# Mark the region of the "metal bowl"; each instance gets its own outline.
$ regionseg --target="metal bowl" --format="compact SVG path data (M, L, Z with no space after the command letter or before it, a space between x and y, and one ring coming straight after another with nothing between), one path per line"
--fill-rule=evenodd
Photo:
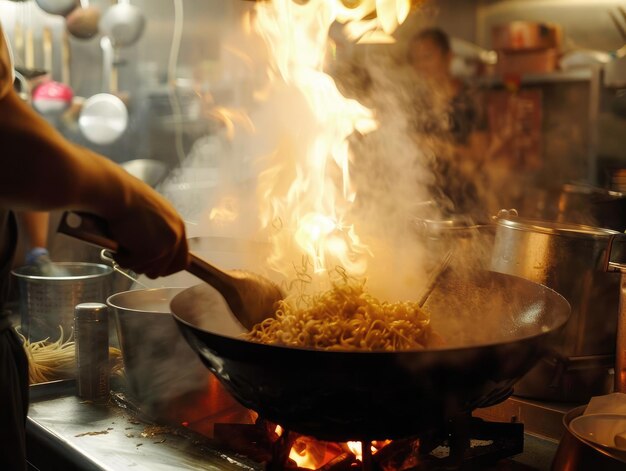
M579 437L571 431L570 426L571 421L583 414L586 406L581 406L571 410L563 417L563 423L565 430L564 434L560 442L552 464L551 471L586 471L591 470L614 471L623 471L626 467L626 461L612 452L608 449L594 444Z

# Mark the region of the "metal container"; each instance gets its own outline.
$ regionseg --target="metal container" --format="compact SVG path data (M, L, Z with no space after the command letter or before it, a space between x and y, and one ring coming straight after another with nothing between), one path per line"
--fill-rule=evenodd
M74 327L75 337L75 350L77 370L77 390L78 396L84 399L96 402L106 402L109 397L109 342L108 319L108 306L101 303L81 303L75 307Z
M550 287L565 297L572 306L572 315L559 337L554 341L550 354L516 385L514 394L535 399L578 402L587 401L592 396L605 394L611 390L612 379L609 373L614 364L619 296L619 275L605 272L603 264L607 251L607 243L617 232L610 230L581 225L526 219L503 213L495 218L497 225L490 269L503 273L519 276Z
M474 224L469 217L459 216L439 219L416 218L414 222L418 236L427 249L431 258L430 263L434 266L448 254L450 254L450 265L457 270L465 270L472 271L478 269L485 269L489 268L494 239L495 225Z
M573 409L564 416L563 423L565 430L561 439L551 466L551 471L587 471L591 470L614 471L623 471L626 467L626 461L615 455L606 449L580 438L571 431L569 425L573 419L583 414L586 406L581 406Z
M66 336L71 333L74 325L74 309L76 305L87 302L104 302L110 293L111 276L113 271L111 267L101 264L73 262L54 263L55 270L52 275L42 274L36 266L24 266L16 269L11 272L18 279L19 291L19 304L22 333L31 341L36 341L48 338L57 339L60 333L59 326L61 326Z
M160 416L166 412L171 403L179 401L182 396L197 393L202 394L206 392L209 385L209 373L182 336L170 312L169 303L183 288L159 288L127 291L112 295L107 300L108 306L112 308L123 358L126 377L132 394L143 411L153 416Z

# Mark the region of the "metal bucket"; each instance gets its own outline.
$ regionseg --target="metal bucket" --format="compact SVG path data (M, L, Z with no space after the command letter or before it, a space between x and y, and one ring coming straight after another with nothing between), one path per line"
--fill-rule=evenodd
M88 302L104 302L110 293L111 275L113 271L110 267L100 264L73 262L54 263L56 270L61 276L43 275L37 266L22 266L11 272L18 279L19 291L19 305L21 320L21 331L31 341L36 341L48 338L53 339L59 338L61 326L66 337L72 332L74 320L74 309L77 304Z
M592 397L610 392L612 381L610 371L614 364L619 296L619 274L606 273L603 266L609 239L617 233L611 230L581 225L520 218L502 213L496 218L497 226L491 265L493 271L519 276L552 288L568 300L572 308L572 315L558 339L553 343L551 355L545 358L515 386L515 394L535 399L575 402L586 402Z

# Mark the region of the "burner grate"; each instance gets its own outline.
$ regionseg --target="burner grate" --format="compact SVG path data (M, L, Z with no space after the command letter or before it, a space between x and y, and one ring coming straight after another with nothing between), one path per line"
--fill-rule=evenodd
M523 452L524 438L524 426L520 423L507 423L489 422L468 414L456 417L440 429L415 437L400 439L388 442L378 448L371 446L374 441L364 446L362 456L358 457L341 444L326 444L326 450L330 450L331 456L320 464L316 471L438 471L443 470L467 471L494 466L497 462ZM300 435L287 431L279 434L275 425L260 419L254 424L215 424L215 437L220 443L236 452L241 453L265 465L267 471L301 470L289 455Z

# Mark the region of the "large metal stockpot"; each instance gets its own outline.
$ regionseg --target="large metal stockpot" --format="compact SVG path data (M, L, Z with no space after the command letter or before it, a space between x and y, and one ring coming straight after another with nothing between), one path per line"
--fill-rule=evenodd
M499 272L519 276L550 287L565 297L572 306L572 314L565 328L553 343L550 355L546 357L515 386L515 394L536 399L575 402L585 402L592 396L605 394L611 390L612 382L610 371L614 364L619 296L619 275L605 272L604 265L608 242L617 232L611 230L582 225L521 218L507 212L502 212L495 218L496 232L490 269Z

